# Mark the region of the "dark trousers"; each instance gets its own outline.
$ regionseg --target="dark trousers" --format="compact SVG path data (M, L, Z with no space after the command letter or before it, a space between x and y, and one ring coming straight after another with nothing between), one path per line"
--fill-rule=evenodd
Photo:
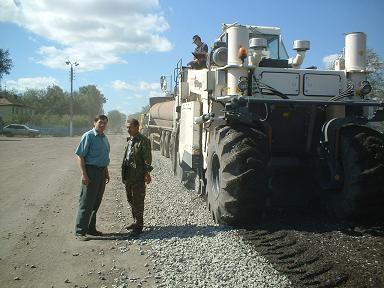
M134 223L141 228L143 227L144 202L146 190L145 184L144 182L138 183L127 183L125 184L127 197L128 202L131 207L133 219L134 219Z
M82 185L80 195L79 203L79 207L76 220L76 224L75 229L76 233L84 234L92 230L96 230L96 214L100 206L104 192L105 188L106 181L105 177L106 169L87 165L86 170L87 174L90 179L88 186Z

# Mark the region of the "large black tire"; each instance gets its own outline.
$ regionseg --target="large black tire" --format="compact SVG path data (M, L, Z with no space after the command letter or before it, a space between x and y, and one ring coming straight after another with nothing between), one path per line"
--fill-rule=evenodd
M207 177L207 193L208 207L212 213L214 220L218 223L226 224L236 226L244 224L255 223L261 216L265 208L268 192L267 185L268 181L267 172L267 163L269 159L269 150L266 135L254 128L241 126L220 126L215 128L215 135L211 137L208 155L208 165L206 173Z
M384 221L384 134L364 126L350 126L342 129L341 136L340 155L344 173L344 182L342 191L336 198L335 210L337 217L349 220L369 221L373 220Z

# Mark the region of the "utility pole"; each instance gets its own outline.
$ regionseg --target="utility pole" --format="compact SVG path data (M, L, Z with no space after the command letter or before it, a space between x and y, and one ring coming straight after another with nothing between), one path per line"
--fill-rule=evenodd
M74 78L73 67L80 65L76 62L72 63L69 61L65 61L66 65L70 65L70 82L71 86L70 97L70 137L73 137L73 82Z

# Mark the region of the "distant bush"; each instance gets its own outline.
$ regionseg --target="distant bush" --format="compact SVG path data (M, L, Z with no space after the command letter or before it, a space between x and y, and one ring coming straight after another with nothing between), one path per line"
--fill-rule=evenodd
M70 115L44 115L39 114L31 116L29 120L24 123L26 123L34 125L43 126L69 127L70 119ZM73 127L85 127L90 126L93 124L89 122L87 115L74 115L73 118Z
M28 115L13 115L11 114L4 117L3 121L8 124L12 123L17 124L29 124L43 126L49 126L68 127L70 122L70 115L46 115L42 114ZM73 127L79 127L92 126L92 124L88 119L87 115L73 115Z

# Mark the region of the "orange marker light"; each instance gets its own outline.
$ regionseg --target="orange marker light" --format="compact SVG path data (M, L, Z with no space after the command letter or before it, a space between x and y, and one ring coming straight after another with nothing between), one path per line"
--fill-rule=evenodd
M244 47L240 47L238 52L238 56L243 62L244 60L247 56L248 52L246 48Z

